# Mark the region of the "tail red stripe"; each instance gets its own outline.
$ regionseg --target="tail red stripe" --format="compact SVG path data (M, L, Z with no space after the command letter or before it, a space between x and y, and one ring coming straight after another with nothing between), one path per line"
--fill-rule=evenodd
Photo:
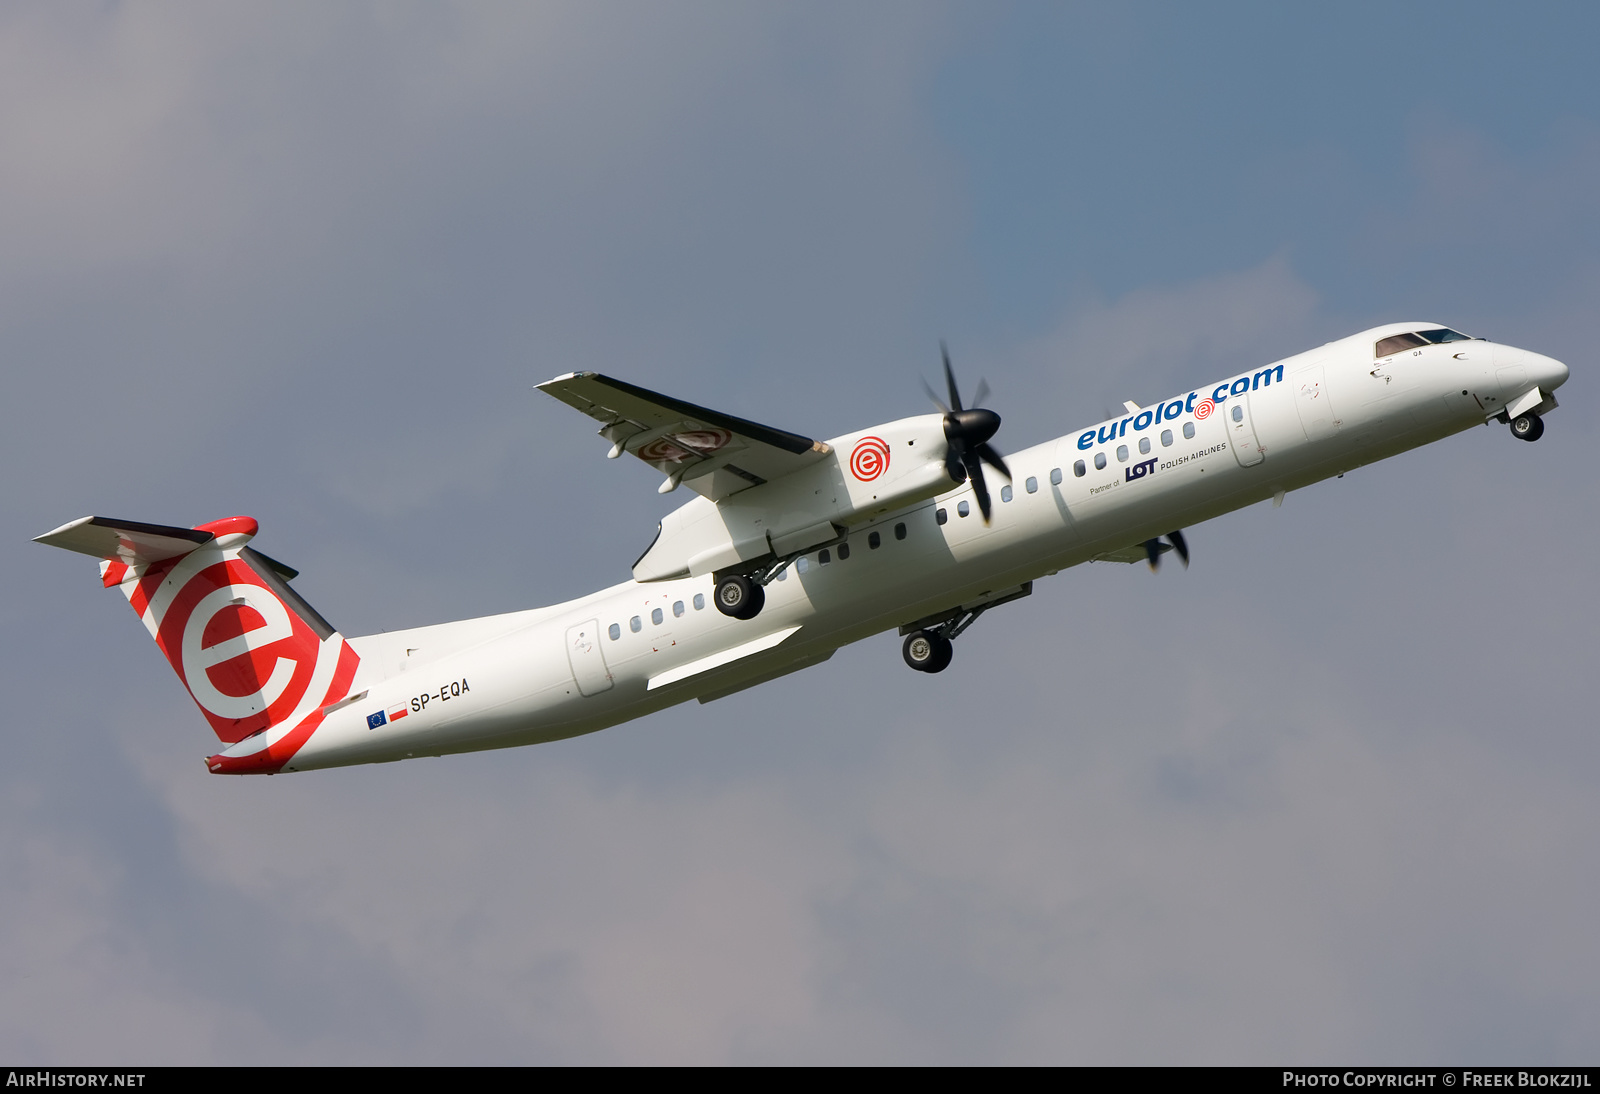
M130 598L130 603L137 615L142 618L147 610L150 598L154 596L168 572L180 562L182 558L175 558L153 563L147 567Z
M248 756L230 758L220 754L208 757L207 766L212 773L227 774L248 774L275 773L281 770L306 742L324 719L323 709L319 707L291 731L265 749ZM359 663L359 658L354 649L346 643L342 643L333 680L324 696L324 706L341 698L348 692Z

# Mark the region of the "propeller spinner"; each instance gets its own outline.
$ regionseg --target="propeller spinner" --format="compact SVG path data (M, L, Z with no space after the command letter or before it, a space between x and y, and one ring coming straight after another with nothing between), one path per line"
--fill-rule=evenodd
M998 430L1001 420L997 413L978 407L967 409L963 405L945 344L941 341L941 353L949 400L948 406L923 382L928 395L945 414L943 428L948 444L946 459L946 471L957 484L970 479L985 524L991 520L992 504L983 471L985 462L1010 480L1011 475L1000 452L988 443ZM981 402L988 394L987 383L980 381L974 402Z

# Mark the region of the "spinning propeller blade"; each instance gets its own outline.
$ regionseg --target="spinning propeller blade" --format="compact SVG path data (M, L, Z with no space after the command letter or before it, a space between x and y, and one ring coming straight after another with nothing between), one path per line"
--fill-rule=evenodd
M1152 573L1158 569L1160 556L1168 550L1175 550L1185 568L1189 566L1189 553L1186 541L1181 529L1167 534L1168 543L1162 543L1159 538L1152 538L1143 543Z
M945 343L941 341L940 346L949 402L942 402L924 380L923 385L930 398L944 413L944 430L947 440L946 469L952 480L958 484L970 480L984 521L990 523L993 505L983 470L984 463L1011 480L1011 475L1002 455L989 441L998 430L1002 420L995 412L976 406L968 410L963 404ZM990 394L986 381L980 381L974 401L980 403Z
M1189 564L1189 552L1185 538L1181 530L1168 533L1167 538L1179 556L1185 569Z

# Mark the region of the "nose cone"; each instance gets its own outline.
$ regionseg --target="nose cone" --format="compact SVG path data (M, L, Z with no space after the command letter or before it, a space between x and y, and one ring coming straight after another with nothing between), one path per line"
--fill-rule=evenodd
M1542 390L1551 391L1565 383L1570 373L1569 367L1562 362L1553 358L1528 352L1526 362L1530 378L1534 379Z
M1525 390L1528 383L1536 384L1542 391L1550 392L1567 381L1570 369L1564 363L1553 358L1511 346L1497 345L1494 352L1494 360L1502 386L1507 388L1507 399L1515 393L1509 389L1516 388Z

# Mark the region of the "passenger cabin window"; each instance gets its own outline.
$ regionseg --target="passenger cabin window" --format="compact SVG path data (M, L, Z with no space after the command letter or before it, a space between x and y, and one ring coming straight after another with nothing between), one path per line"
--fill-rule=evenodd
M1004 485L1001 490L1001 500L1004 502L1011 502L1013 495L1012 487L1009 485Z
M1050 481L1052 485L1059 485L1062 481L1063 476L1061 469L1058 467L1051 470Z
M619 639L621 631L619 624L614 623L610 625L608 632L610 639L614 641Z
M881 538L879 532L873 531L869 533L868 540L869 549L877 549L881 544Z
M1142 437L1139 441L1138 446L1139 450L1142 455L1147 454L1151 451L1151 442L1149 437Z
M1183 434L1186 439L1193 439L1195 435L1195 427L1193 421L1185 422L1183 426Z
M1038 484L1036 477L1031 476L1026 479L1025 487L1029 494L1037 492Z
M672 607L674 617L681 617L685 612L685 607L684 602L680 600L681 601L675 601Z
M1094 458L1094 465L1097 470L1103 470L1107 465L1107 459L1104 452L1097 452Z
M828 565L831 561L831 555L829 550L825 548L818 552L818 561L819 565Z
M809 560L806 556L802 556L796 560L794 565L797 572L803 574L809 571ZM780 572L780 578L784 575Z
M1073 466L1075 477L1084 477L1086 474L1086 465L1084 461L1080 459L1075 462Z
M850 548L848 543L841 543L838 547L838 557L840 561L847 560L850 556Z
M1162 431L1160 436L1161 444L1165 447L1172 446L1174 438L1171 430L1167 429Z
M1119 462L1126 462L1129 457L1129 451L1127 445L1119 445L1116 451L1116 455Z
M783 570L780 570L776 576L776 580L781 581L786 581L787 577L787 567ZM805 563L805 559L799 559L797 565ZM802 565L802 573L804 571Z
M948 517L947 511L943 508L939 508L936 512L936 523L939 525L943 525L947 523Z
M1233 422L1242 422L1243 416L1243 408L1239 404L1232 407L1231 415Z
M642 621L640 616L635 616L630 619L629 627L632 632L637 633L642 629Z
M664 614L661 608L652 609L651 620L654 625L659 625L663 622Z
M895 525L894 531L896 540L904 540L907 535L907 527L905 523L901 522ZM1009 486L1005 488L1006 500L1009 500L1010 490Z
M704 595L700 593L696 593L693 598L693 606L696 611L703 610L705 602Z
M965 500L958 502L957 511L959 516L964 518L968 516L970 512L970 508L969 503Z

